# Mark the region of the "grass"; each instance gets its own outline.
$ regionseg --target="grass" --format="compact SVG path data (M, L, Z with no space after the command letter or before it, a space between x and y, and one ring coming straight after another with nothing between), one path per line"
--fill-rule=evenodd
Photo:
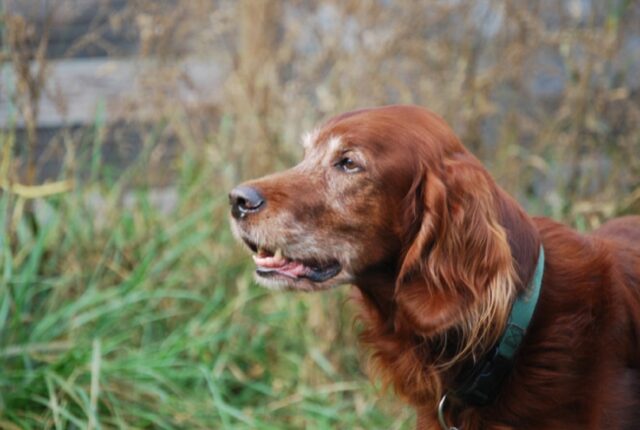
M90 179L72 190L37 200L37 217L29 216L27 199L5 191L0 199L0 429L86 429L137 428L185 429L411 428L413 420L411 412L378 391L361 371L365 360L358 351L347 289L317 295L272 293L254 285L247 255L233 241L228 227L226 198L217 171L188 150L176 167L178 198L174 209L167 211L155 206L150 192L141 186L132 191L129 186L147 167L144 157L115 181L101 176L92 162Z

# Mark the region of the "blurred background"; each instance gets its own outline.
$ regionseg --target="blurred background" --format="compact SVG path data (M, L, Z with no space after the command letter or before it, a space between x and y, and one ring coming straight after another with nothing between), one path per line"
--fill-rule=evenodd
M497 179L530 213L548 216L587 231L613 215L640 213L640 4L635 0L476 0L389 1L385 0L3 0L0 13L0 429L136 428L231 429L405 429L414 425L413 413L366 377L366 352L357 348L357 325L346 287L324 294L276 294L254 286L249 256L234 242L228 227L226 191L240 181L294 165L301 158L300 135L333 114L360 107L394 103L412 103L426 106L443 116Z

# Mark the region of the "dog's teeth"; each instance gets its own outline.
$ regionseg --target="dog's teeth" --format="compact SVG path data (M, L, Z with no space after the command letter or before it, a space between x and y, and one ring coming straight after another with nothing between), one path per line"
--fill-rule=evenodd
M274 259L277 261L283 259L282 251L281 248L277 248L277 249L274 255Z

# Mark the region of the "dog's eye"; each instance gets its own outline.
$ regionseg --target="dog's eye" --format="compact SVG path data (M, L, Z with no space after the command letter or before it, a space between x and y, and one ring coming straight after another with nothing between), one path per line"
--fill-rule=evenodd
M343 157L337 164L336 162L336 166L342 170L347 173L356 173L362 171L362 168L352 159L348 157Z

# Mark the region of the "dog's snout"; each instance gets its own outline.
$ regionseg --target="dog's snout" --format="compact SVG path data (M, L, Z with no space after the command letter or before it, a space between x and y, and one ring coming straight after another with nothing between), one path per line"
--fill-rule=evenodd
M231 207L232 216L237 219L244 218L247 214L257 212L263 208L265 203L265 200L262 194L255 188L248 186L242 186L242 185L233 189L229 194L229 200Z

